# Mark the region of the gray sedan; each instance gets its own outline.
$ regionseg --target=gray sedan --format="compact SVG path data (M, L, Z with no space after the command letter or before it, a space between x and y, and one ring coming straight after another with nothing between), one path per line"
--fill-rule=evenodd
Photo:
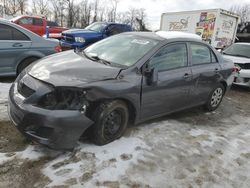
M61 51L61 49L59 45L59 41L55 40L47 40L35 34L30 31L4 19L0 19L0 76L14 76L18 74L27 66L31 63L45 56Z
M109 37L90 46L82 52L66 51L41 60L21 73L11 87L9 95L9 111L10 119L23 134L32 140L56 149L72 149L82 134L87 131L94 143L101 145L106 144L122 136L128 124L139 123L143 121L188 108L200 105L204 105L208 111L214 110L219 106L226 91L231 85L233 80L233 62L224 60L218 52L209 45L201 41L199 37L193 34L177 33L160 31L155 33L145 32L129 32Z

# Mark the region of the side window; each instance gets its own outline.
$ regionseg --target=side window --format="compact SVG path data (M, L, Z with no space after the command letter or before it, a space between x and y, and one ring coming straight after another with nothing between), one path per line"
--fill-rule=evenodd
M37 26L43 26L43 20L38 18L33 18L33 24Z
M204 45L196 44L192 44L190 45L191 49L192 63L194 65L202 64L211 63L211 50L207 47Z
M9 26L8 25L0 24L0 40L26 40L24 41L30 40L26 35L16 29Z
M32 18L23 18L19 20L18 23L24 25L32 25L33 23L33 22Z
M108 27L109 32L109 36L113 35L118 34L121 32L119 26L120 25L112 25Z
M129 28L125 25L120 25L120 30L121 32L125 32L129 31Z
M177 44L172 44L162 48L157 54L152 57L149 63L150 67L153 67L158 69L158 71L163 71L178 68L182 67L187 66L187 49L185 44L181 43Z
M12 32L11 27L8 26L3 24L0 24L0 40L12 40Z
M29 41L30 39L24 34L18 30L14 28L12 28L13 36L13 40L18 40Z

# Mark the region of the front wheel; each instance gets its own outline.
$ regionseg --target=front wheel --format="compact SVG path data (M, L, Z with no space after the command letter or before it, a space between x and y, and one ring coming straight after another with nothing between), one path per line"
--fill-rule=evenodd
M221 102L223 98L225 91L224 85L220 84L218 86L214 88L212 92L210 94L207 102L205 106L208 111L215 111L213 110L217 109Z
M93 119L95 123L92 130L93 136L93 141L98 145L104 145L113 141L116 139L120 138L123 134L127 126L128 122L129 115L127 106L124 102L119 100L109 102L105 102L99 105L93 115Z

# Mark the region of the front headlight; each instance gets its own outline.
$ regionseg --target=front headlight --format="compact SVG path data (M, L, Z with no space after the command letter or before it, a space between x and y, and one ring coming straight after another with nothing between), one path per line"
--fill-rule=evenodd
M75 41L77 42L84 43L85 41L86 40L82 37L75 37Z
M63 88L56 88L55 90L43 96L38 103L38 106L49 110L78 110L82 113L85 113L88 105L88 101L87 101L85 96L87 92L81 89Z

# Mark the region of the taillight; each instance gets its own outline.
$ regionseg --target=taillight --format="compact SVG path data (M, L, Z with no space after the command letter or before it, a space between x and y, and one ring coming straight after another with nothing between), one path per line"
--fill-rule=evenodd
M233 70L232 68L232 72L238 73L241 69L238 65L234 65Z
M59 46L56 46L54 50L57 52L62 52L62 50L61 46L57 45Z

